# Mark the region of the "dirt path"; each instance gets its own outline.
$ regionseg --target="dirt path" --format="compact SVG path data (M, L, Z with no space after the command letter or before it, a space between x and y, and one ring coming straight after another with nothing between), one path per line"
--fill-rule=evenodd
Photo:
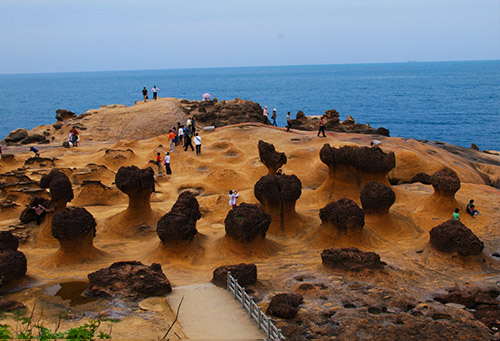
M179 287L175 287L172 292L168 297L168 302L174 312L176 311L182 297L184 297L180 311L178 321L187 337L194 339L262 339L267 337L249 317L247 313L235 299L224 289L217 287L210 283L205 283Z

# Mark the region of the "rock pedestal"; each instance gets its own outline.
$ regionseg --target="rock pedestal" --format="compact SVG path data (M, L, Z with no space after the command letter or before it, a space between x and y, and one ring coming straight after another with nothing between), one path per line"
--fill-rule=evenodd
M396 198L395 194L393 190L387 186L381 183L373 182L368 182L364 186L360 196L361 201L363 210L367 213L387 213L392 205L394 204Z
M274 145L265 142L261 140L259 140L258 146L260 159L263 164L268 168L268 174L272 175L276 174L277 170L281 168L287 162L287 158L285 153L279 152L276 151Z
M353 201L347 198L343 198L337 201L329 203L324 208L320 209L319 215L323 225L330 225L337 229L338 233L346 235L360 232L363 228L365 223L363 210Z
M266 213L260 205L243 203L229 211L225 219L225 228L227 236L237 241L244 243L248 243L259 238L263 239L266 235L268 229L272 219L270 215Z

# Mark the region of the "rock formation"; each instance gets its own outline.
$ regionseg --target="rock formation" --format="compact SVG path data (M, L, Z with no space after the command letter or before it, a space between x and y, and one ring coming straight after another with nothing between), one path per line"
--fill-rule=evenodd
M4 250L8 249L16 251L17 250L19 245L19 241L17 237L16 237L9 231L0 231L0 250Z
M130 211L140 211L142 215L151 211L150 198L155 189L154 176L154 171L149 167L145 169L140 169L134 165L129 167L120 167L115 177L116 186L129 197L129 204L127 210Z
M265 238L268 229L272 219L270 215L266 213L260 205L243 203L229 211L225 219L225 227L226 235L235 240L244 243L248 243L259 238Z
M198 232L196 228L196 221L200 219L201 215L198 202L194 195L190 191L186 191L180 194L176 202L173 206L170 212L163 216L158 222L156 231L159 237L164 244L176 244L180 242L187 242L192 240Z
M347 198L343 198L337 201L329 203L324 208L320 209L319 215L323 225L330 225L337 229L339 234L349 234L359 232L363 229L365 223L363 210L353 201Z
M56 112L56 117L57 121L64 121L73 118L75 118L77 115L73 112L63 109L57 109Z
M163 272L160 264L154 263L150 266L146 266L140 262L134 261L115 262L108 268L101 269L88 275L89 287L85 293L88 296L109 298L118 297L129 299L143 298L153 296L162 296L172 291L170 283Z
M17 249L19 243L16 237L9 232L1 232L0 237L0 288L12 281L22 278L27 273L27 261L25 255Z
M422 173L418 173L411 179L410 183L420 182L421 183L427 185L432 184L431 180L431 176L427 175L429 174Z
M50 192L51 199L54 204L56 210L65 210L67 202L70 202L74 197L71 183L67 176L63 173L56 169L52 169L50 173L42 177L40 181L40 188L49 188Z
M276 152L274 145L265 142L259 139L258 146L259 154L261 162L268 168L268 175L275 175L278 169L280 169L287 162L287 158L284 152Z
M107 205L111 205L115 204L120 201L119 195L120 195L119 191L113 188L107 186L103 184L98 180L84 180L81 186L81 190L77 196L74 204L84 206Z
M363 269L382 269L384 264L380 260L380 256L373 252L364 252L354 247L349 248L335 249L325 249L321 254L322 262L325 266L348 271L359 271Z
M360 198L363 210L367 213L387 213L392 205L394 204L396 198L395 194L393 190L387 186L381 183L373 182L369 182L364 185Z
M4 143L9 144L13 144L19 142L28 136L28 131L25 129L24 129L20 128L22 129L17 129L13 131L11 131L7 137L3 140Z
M440 251L451 253L456 252L460 255L464 256L480 254L485 246L474 233L459 221L455 220L449 220L433 228L430 232L430 244Z
M40 204L47 209L50 205L50 200L38 196L34 196L31 200L27 206L22 212L19 218L22 223L26 224L32 221L36 221L37 217L35 210L31 207L35 207Z
M430 179L432 185L434 189L434 194L440 197L452 199L454 198L456 192L460 189L461 185L460 181L455 171L448 168L443 168L432 175Z
M266 312L268 314L284 318L290 318L294 317L297 313L300 305L303 301L303 297L301 295L297 294L280 293L272 297L269 305Z
M214 284L225 288L227 284L227 274L229 270L232 276L237 279L239 284L244 287L255 284L257 280L257 268L255 264L250 264L240 263L242 264L220 266L213 271L213 276L212 281Z

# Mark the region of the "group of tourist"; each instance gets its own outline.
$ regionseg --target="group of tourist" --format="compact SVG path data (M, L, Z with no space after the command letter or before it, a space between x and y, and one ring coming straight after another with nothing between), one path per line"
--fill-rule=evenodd
M158 91L159 93L160 89L156 87L156 85L154 85L154 86L151 90L151 91L153 95L153 100L157 100L158 96ZM148 92L148 91L145 86L142 91L143 99L144 97L144 102L148 102L146 101L149 99Z
M70 147L78 147L80 141L79 137L79 133L75 126L73 126L69 133L69 140L68 142Z
M466 212L473 218L475 218L477 215L481 215L481 213L475 208L474 201L472 198L467 205L466 208ZM460 212L459 208L456 208L454 212L452 214L452 220L456 220L459 221L460 219L459 210Z
M272 121L272 124L269 119L269 115L268 110L266 105L263 110L263 123L267 125L271 125L276 127L278 126L276 122L277 114L277 109L275 108L273 109L271 117ZM318 123L318 133L317 135L319 138L322 133L322 137L326 137L325 130L325 123L323 117L321 117ZM287 132L290 131L290 130L292 123L290 112L287 112L286 120L287 122L286 129L287 127Z

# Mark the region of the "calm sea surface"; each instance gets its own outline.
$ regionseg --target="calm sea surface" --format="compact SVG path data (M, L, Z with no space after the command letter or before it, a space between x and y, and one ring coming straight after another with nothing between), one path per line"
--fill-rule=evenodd
M80 114L89 109L97 108L102 104L123 104L130 105L141 98L141 89L145 86L150 90L154 84L161 89L160 96L192 99L201 99L202 93L209 92L216 98L229 100L237 97L257 102L271 109L277 108L279 125L284 126L286 112L291 111L293 117L300 109L307 115L318 115L329 109L336 109L341 115L341 121L349 114L358 122L369 123L374 127L382 126L388 128L392 136L408 137L443 141L466 147L474 142L482 149L500 150L500 61L477 61L473 62L449 62L300 66L227 68L99 72L40 74L0 75L0 140L11 131L20 127L30 129L38 125L54 123L56 109L63 108Z

